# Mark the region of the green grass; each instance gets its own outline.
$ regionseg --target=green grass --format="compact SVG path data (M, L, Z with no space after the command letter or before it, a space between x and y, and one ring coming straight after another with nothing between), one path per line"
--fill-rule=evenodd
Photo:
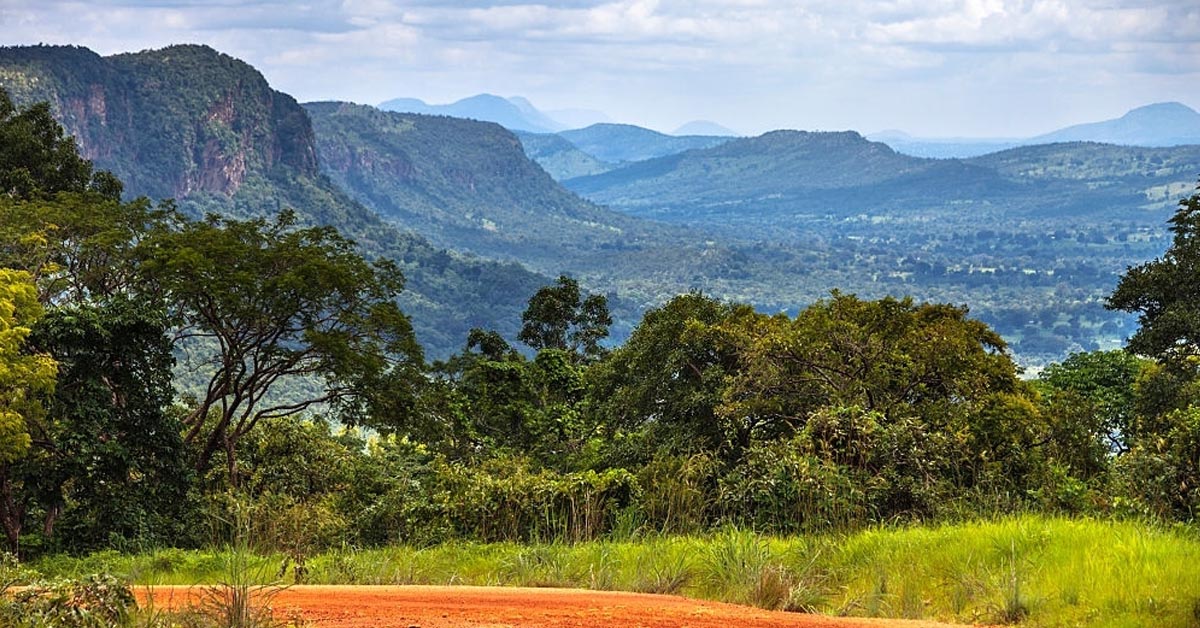
M728 528L705 536L652 537L571 545L449 544L426 548L393 547L367 550L335 550L310 559L308 582L346 584L459 584L499 586L557 586L679 594L771 608L842 615L920 618L983 623L1017 623L1035 626L1200 626L1200 534L1189 528L1167 528L1136 522L1023 516L994 521L907 528L883 527L846 535L776 538ZM190 584L219 582L226 558L213 552L166 551L129 557L107 552L82 559L50 558L33 566L47 575L74 576L104 570L129 577L139 584ZM283 556L256 557L258 573L277 573Z

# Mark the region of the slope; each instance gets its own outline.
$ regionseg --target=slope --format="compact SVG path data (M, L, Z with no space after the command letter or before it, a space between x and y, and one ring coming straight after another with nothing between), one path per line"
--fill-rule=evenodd
M394 113L346 103L311 103L305 105L313 121L321 163L331 178L346 189L363 195L363 200L386 218L412 227L438 244L491 257L535 261L543 267L565 257L627 240L625 233L635 221L626 216L599 208L560 187L539 167L527 159L517 138L499 125L449 117Z
M602 173L614 169L616 165L605 162L580 150L566 139L557 134L516 131L515 134L521 142L527 157L534 161L557 181Z
M432 356L442 356L460 347L470 326L486 326L515 334L526 298L548 280L514 265L472 260L436 247L423 238L393 226L348 196L319 173L314 133L306 112L289 96L272 90L261 75L247 64L203 46L173 46L159 50L103 57L81 47L0 48L0 82L20 104L47 100L64 126L77 138L82 152L101 168L110 169L127 182L127 193L158 198L175 197L186 212L215 211L241 217L269 215L290 206L307 222L332 225L356 240L369 254L389 257L400 263L408 281L401 303L413 318L418 337Z
M959 197L1005 186L996 173L963 163L921 159L898 154L884 144L867 141L855 132L774 131L757 137L736 139L718 146L650 160L598 175L568 180L564 185L587 197L636 214L672 221L699 221L721 223L723 219L737 220L752 215L761 218L782 212L852 213L881 204L898 206L920 197Z

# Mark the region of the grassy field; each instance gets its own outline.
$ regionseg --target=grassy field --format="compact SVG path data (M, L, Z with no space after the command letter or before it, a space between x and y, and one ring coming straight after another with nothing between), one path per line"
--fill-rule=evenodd
M1194 528L1163 528L1140 523L1021 516L997 521L928 527L880 528L847 535L772 538L733 528L698 537L651 537L570 545L451 544L427 548L343 549L308 558L305 583L353 584L442 584L573 587L677 594L781 609L843 615L937 619L973 623L1018 623L1037 626L1200 626L1200 536ZM105 553L77 559L59 557L42 560L33 567L48 576L76 576L106 570L140 584L218 583L228 578L230 561L246 559L228 554L169 550L134 556ZM283 556L256 556L240 569L260 581L282 580Z

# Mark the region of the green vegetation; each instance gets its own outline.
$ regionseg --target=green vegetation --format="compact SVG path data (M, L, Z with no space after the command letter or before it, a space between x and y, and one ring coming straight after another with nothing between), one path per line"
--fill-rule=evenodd
M565 260L597 255L656 236L651 226L584 201L554 183L541 169L523 156L520 143L512 133L495 124L453 118L388 112L349 103L308 103L304 107L312 118L322 169L337 184L389 220L426 234L436 244L495 258L520 260L538 269L556 271Z
M597 174L613 169L615 165L606 163L580 150L572 143L556 134L544 134L524 132L514 132L520 141L527 157L538 164L556 181L560 181L577 177Z
M910 528L876 528L845 535L766 536L730 527L706 535L635 538L582 543L488 544L459 543L425 547L397 546L368 550L335 549L310 559L307 582L326 584L402 584L559 587L679 594L775 609L855 616L922 618L975 623L1021 623L1036 626L1192 626L1200 591L1193 567L1200 558L1200 541L1192 531L1174 530L1130 522L1020 516L993 521ZM120 574L138 584L198 584L219 579L226 554L166 550L138 555L97 555L80 559L55 558L38 561L33 567L53 576L76 577L99 570ZM251 567L270 574L286 557L268 554L255 558Z

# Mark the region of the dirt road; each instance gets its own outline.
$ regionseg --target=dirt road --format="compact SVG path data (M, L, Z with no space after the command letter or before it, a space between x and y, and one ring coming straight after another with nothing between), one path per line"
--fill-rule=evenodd
M277 618L300 617L316 628L550 628L602 627L607 628L852 628L861 627L934 628L948 625L925 622L849 619L770 611L672 596L581 590L477 587L384 586L297 586L275 593L270 604ZM176 607L196 602L202 590L198 588L156 587L151 592L157 607ZM144 589L136 591L143 602L150 592Z

